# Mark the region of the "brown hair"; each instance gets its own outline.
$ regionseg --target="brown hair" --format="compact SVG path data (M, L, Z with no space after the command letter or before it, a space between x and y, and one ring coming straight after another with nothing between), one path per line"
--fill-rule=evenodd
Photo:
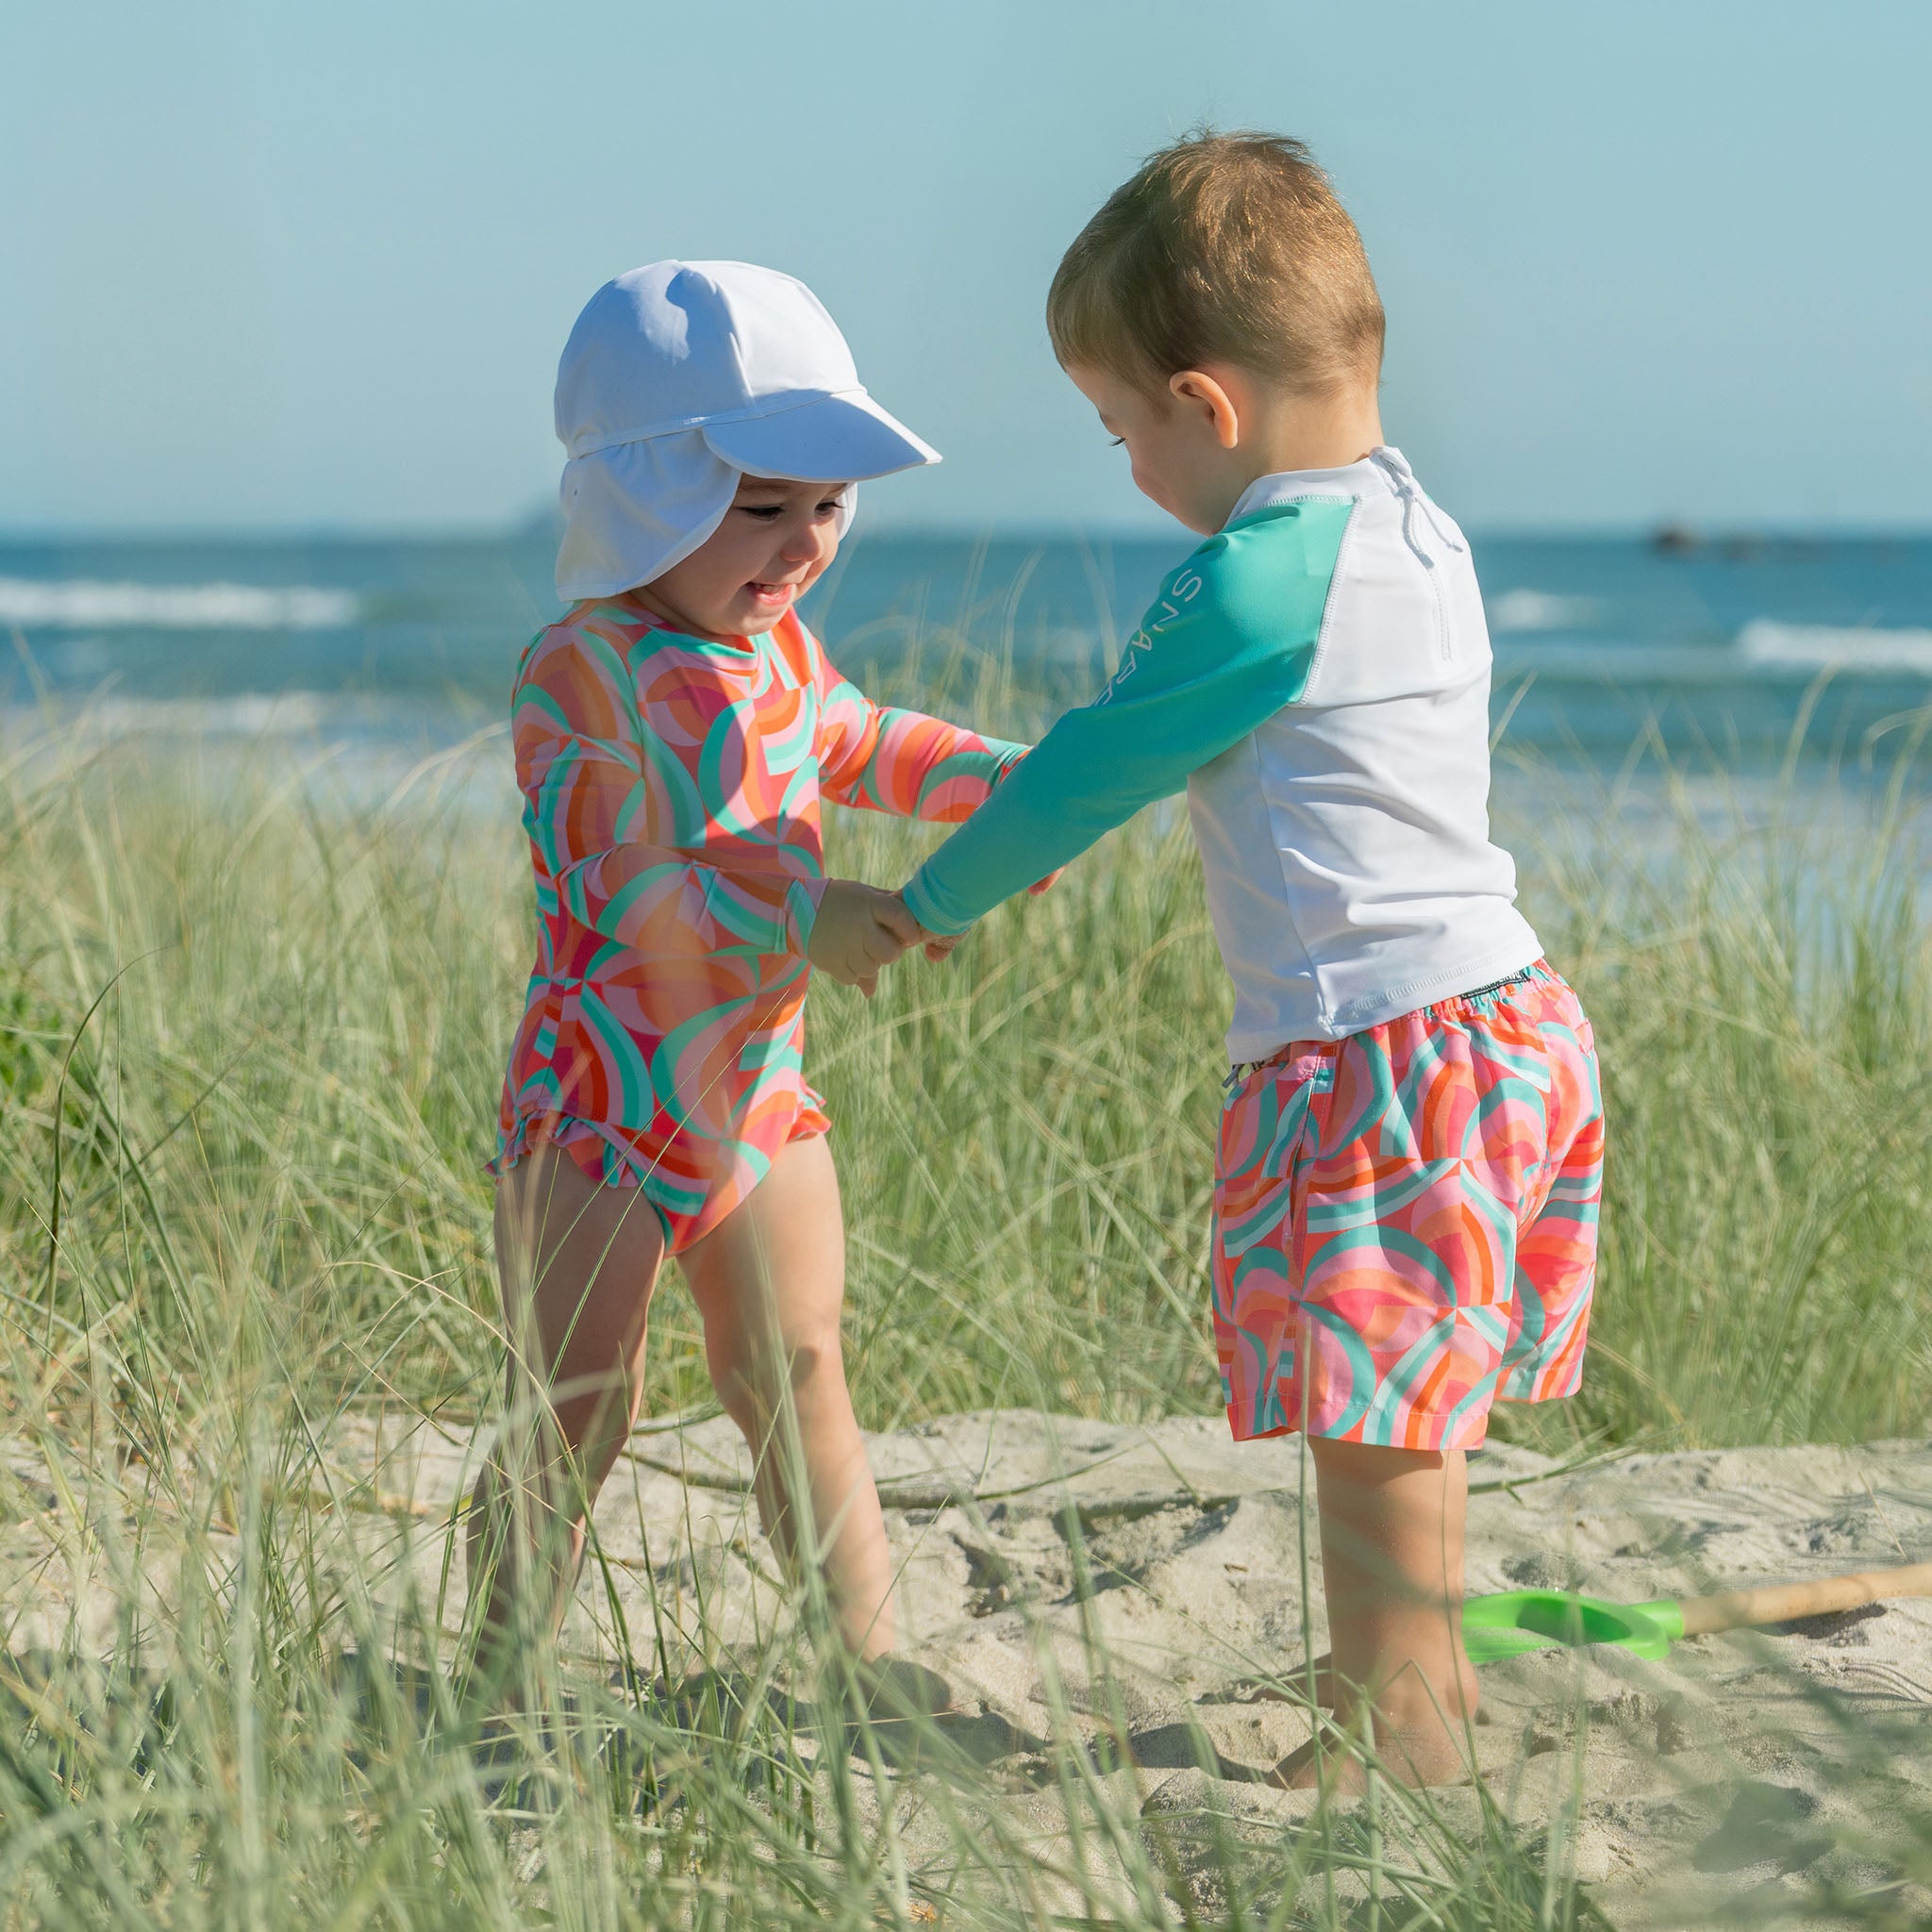
M1143 389L1159 389L1174 373L1219 360L1285 379L1300 391L1324 391L1377 376L1383 346L1384 314L1358 233L1305 144L1291 138L1256 132L1213 133L1203 130L1154 155L1108 198L1065 252L1047 296L1047 325L1058 360L1106 370Z

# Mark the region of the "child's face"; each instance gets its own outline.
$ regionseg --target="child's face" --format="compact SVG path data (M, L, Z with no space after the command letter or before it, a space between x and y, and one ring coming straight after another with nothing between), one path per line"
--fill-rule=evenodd
M1206 536L1222 530L1248 486L1263 475L1345 466L1360 460L1384 441L1374 377L1317 390L1301 390L1230 363L1215 363L1173 374L1162 391L1151 395L1121 377L1085 365L1069 365L1066 374L1095 406L1104 425L1126 445L1137 487L1189 527Z
M648 607L684 630L720 638L758 635L770 630L830 563L838 546L838 511L846 485L744 476L720 527L691 555L653 580L638 594Z
M1246 483L1224 408L1217 412L1215 401L1225 401L1221 388L1209 381L1215 398L1206 400L1194 391L1202 378L1191 372L1159 393L1151 394L1110 372L1074 363L1065 373L1094 406L1104 427L1127 450L1135 484L1141 492L1194 531L1208 536L1221 529Z

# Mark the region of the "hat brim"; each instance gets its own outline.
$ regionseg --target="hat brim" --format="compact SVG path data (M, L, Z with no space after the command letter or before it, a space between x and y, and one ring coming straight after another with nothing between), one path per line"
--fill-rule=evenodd
M825 396L769 414L704 424L701 432L712 450L728 464L751 474L812 481L860 481L941 461L941 455L860 391Z

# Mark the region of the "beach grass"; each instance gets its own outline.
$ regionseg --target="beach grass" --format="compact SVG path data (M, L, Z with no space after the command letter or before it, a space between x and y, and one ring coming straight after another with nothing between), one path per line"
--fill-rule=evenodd
M61 1578L6 1577L13 1664L0 1724L0 1924L192 1926L1151 1924L1551 1926L1594 1923L1554 1845L1390 1788L1375 1822L1350 1811L1285 1846L1227 1835L1210 1904L1113 1799L1070 1724L1051 1763L1074 1840L1025 1841L970 1784L940 1786L949 1855L909 1857L824 1685L801 1727L756 1699L667 1702L642 1635L628 1687L579 1664L546 1724L482 1750L447 1677L451 1605L395 1591L334 1537L322 1446L341 1417L372 1408L487 1424L501 1372L486 1175L504 1053L529 964L529 887L495 737L381 790L338 782L325 753L240 758L60 727L13 750L0 791L0 1483L8 1518L50 1525ZM1497 1433L1556 1451L1867 1440L1925 1431L1932 1409L1931 934L1909 791L1835 815L1809 791L1733 815L1703 790L1651 772L1634 815L1618 782L1570 788L1590 826L1524 845L1525 908L1595 1020L1611 1131L1602 1274L1584 1393L1498 1418ZM1027 1406L1117 1421L1217 1408L1204 1270L1226 996L1184 823L1149 813L1037 899L1001 910L941 969L908 960L869 1004L835 987L813 993L808 1071L829 1099L851 1238L849 1357L860 1421L878 1429L964 1408ZM693 1313L675 1288L657 1304L647 1407L662 1415L708 1403ZM931 833L858 813L832 826L833 869L896 883ZM124 1609L105 1630L44 1612L93 1587ZM774 1683L805 1659L774 1646Z

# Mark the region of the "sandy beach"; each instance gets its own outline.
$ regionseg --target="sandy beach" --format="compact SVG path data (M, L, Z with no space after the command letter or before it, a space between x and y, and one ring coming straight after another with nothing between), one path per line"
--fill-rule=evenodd
M870 1440L901 1580L904 1651L944 1675L957 1706L893 1777L906 1857L956 1858L957 1839L940 1824L962 1801L1003 1810L1002 1826L1064 1861L1072 1824L1052 1740L1083 1739L1091 1777L1158 1845L1198 1911L1212 1912L1224 1835L1292 1850L1310 1828L1314 1795L1275 1791L1260 1774L1308 1734L1304 1707L1286 1700L1305 1639L1325 1645L1319 1589L1305 1606L1296 1441L1233 1445L1216 1417L1125 1428L1009 1409L949 1417ZM1570 1861L1615 1926L1702 1924L1725 1908L1760 1924L1826 1891L1892 1888L1897 1875L1865 1841L1905 1783L1925 1778L1924 1726L1932 1712L1932 1602L1898 1602L1777 1631L1687 1640L1657 1664L1603 1646L1485 1665L1474 1781L1436 1795L1444 1823L1474 1835L1493 1805L1514 1831ZM1625 1456L1572 1470L1524 1449L1496 1448L1472 1462L1471 1591L1562 1584L1622 1602L1906 1562L1932 1549L1932 1443L1901 1441L1853 1448L1794 1448ZM661 1684L660 1657L688 1684L757 1675L789 1613L747 1498L748 1458L728 1421L642 1427L598 1504L603 1564L578 1590L564 1651L608 1673L618 1601L641 1673ZM445 1562L447 1515L476 1460L469 1433L359 1416L343 1424L310 1507L344 1528L391 1595L405 1568L433 1594ZM4 1602L14 1652L108 1631L113 1594L79 1570L71 1492L16 1454L8 1459L27 1509L4 1532ZM1105 1893L1106 1846L1076 1848ZM446 1602L461 1602L460 1548Z

